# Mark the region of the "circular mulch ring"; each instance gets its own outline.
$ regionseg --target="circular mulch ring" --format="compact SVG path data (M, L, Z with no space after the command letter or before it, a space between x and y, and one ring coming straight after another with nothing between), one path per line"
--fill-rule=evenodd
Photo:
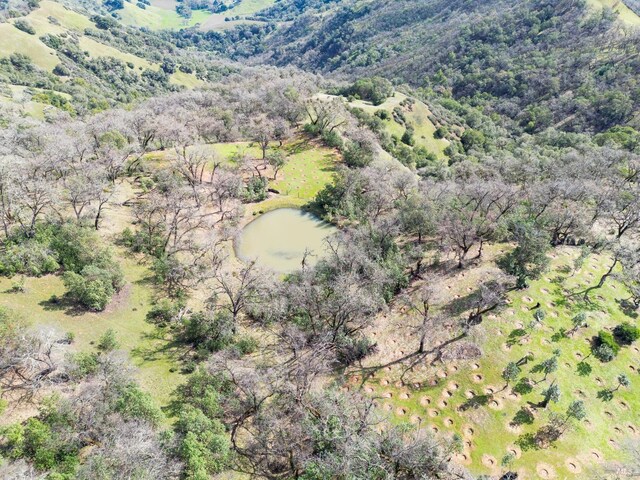
M536 465L536 471L538 475L538 476L544 479L552 479L556 477L556 473L554 469L551 465L545 463L541 463Z
M433 418L438 417L439 415L439 411L436 409L429 409L428 412L429 416Z
M542 293L546 295L549 294L549 290L545 288L542 288L541 290L541 294Z
M364 388L365 393L370 394L374 392L374 389L371 387L368 386Z
M500 410L504 407L500 399L494 399L489 402L489 407L495 410Z
M422 422L422 418L416 415L412 415L410 418L410 422L415 425L423 423Z
M493 468L497 466L497 462L495 458L495 457L485 454L482 457L482 464L487 467L489 468Z
M441 393L442 396L446 398L450 398L452 396L452 392L451 392L448 390L443 390Z
M388 386L389 385L389 381L386 379L381 379L380 381L380 385L384 386Z
M438 371L436 375L440 378L447 378L448 374L444 371Z
M483 381L484 377L480 374L476 374L471 377L472 381L476 383L480 383Z
M439 432L439 428L437 426L433 425L431 425L430 428L434 434L437 434Z
M629 424L628 426L627 424L627 428L632 435L638 435L638 429L633 425Z
M582 470L581 466L578 461L572 458L570 458L565 461L565 464L570 473L574 474L578 474L582 472Z
M520 447L513 445L509 447L508 446L507 453L512 455L513 457L517 459L521 457L522 453Z
M599 463L603 461L603 457L601 453L599 451L595 450L592 450L590 451L591 459L594 461Z
M469 426L465 426L463 429L463 434L468 437L472 437L474 434L474 430L473 428Z
M608 441L609 445L613 448L617 448L618 445L616 441L615 440L610 438Z
M391 404L386 403L384 404L383 405L383 410L388 412L392 410L392 408L393 408Z
M454 423L454 421L450 418L446 418L444 421L445 425L450 428L453 427Z
M393 393L391 392L385 392L380 396L383 398L391 398L393 397Z
M472 390L467 390L465 393L465 397L469 399L473 398L475 396L475 392Z
M454 458L456 462L463 465L467 465L471 464L471 460L470 456L464 453L458 453L460 454L455 454Z
M514 311L516 310L509 308L511 309L509 309L505 311L506 315L510 316L514 316L516 312Z
M394 386L397 388L401 388L405 386L404 382L400 381L396 381L398 382L395 382Z
M522 433L523 428L519 425L515 424L510 421L507 421L505 425L506 430L515 434L519 434Z
M396 414L400 416L402 416L406 415L407 411L405 408L399 408L396 410Z
M622 409L627 410L629 409L629 407L627 403L623 401L619 401L619 403Z
M523 296L522 300L527 303L533 303L534 299L528 296Z
M448 369L452 372L457 372L458 370L458 366L454 364L450 365L449 364Z
M431 402L431 398L425 396L420 399L420 403L422 406L426 406L430 404Z
M448 384L448 390L451 391L455 391L459 388L459 384L454 382L452 382Z
M442 408L446 408L448 406L448 402L444 400L441 400L438 405Z
M479 369L480 368L480 364L476 363L475 362L472 366L472 369L475 370Z
M488 386L485 388L485 392L487 395L491 395L497 391L497 389L493 386Z
M574 354L577 359L582 359L583 357L583 355L579 352L575 352L575 354Z
M406 392L402 392L399 396L400 399L405 400L409 399L410 398L410 394Z

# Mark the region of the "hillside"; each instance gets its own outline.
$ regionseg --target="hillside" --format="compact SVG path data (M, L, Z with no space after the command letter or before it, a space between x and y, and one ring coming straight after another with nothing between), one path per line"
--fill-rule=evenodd
M306 13L268 37L263 59L278 65L293 64L320 72L346 73L350 75L377 74L418 87L451 93L457 98L469 99L509 118L524 127L540 130L553 125L576 131L605 129L619 122L632 121L638 108L636 76L632 73L640 69L638 57L638 30L629 30L625 20L636 23L638 16L618 5L622 22L604 9L588 7L584 2L538 0L531 2L467 2L462 0L421 2L414 1L390 2L374 1L341 3L327 13Z
M228 29L240 24L246 24L252 22L251 17L256 13L272 5L275 0L242 0L220 13L214 13L206 9L193 10L189 17L181 16L175 9L181 4L174 0L153 0L150 5L138 4L131 2L125 2L123 9L116 12L118 18L126 25L148 28L152 30L171 29L175 30L186 27L196 27L204 31Z
M0 45L0 55L4 57L0 66L0 82L7 86L5 98L11 98L10 90L16 86L44 90L49 93L37 96L36 104L54 106L75 112L88 110L97 111L106 107L159 93L195 87L203 84L203 79L213 72L217 75L221 68L202 56L196 57L177 54L176 48L157 38L120 26L112 20L97 16L90 17L50 0L44 0L25 16L0 23L0 32L5 40ZM163 50L172 57L169 63L156 49L165 45Z
M640 0L0 0L0 480L638 480L640 457Z

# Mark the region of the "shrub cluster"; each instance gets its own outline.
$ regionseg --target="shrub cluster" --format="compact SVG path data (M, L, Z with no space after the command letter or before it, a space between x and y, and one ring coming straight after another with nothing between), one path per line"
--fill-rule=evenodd
M607 362L613 360L619 352L622 346L630 345L640 337L640 329L628 322L624 322L614 328L613 333L603 330L599 332L593 346L593 352L595 356L603 362Z
M118 264L113 259L110 251L100 246L100 241L93 231L72 223L58 224L49 223L37 226L33 235L28 236L20 232L8 238L4 243L3 250L0 254L0 274L8 276L19 274L38 276L62 271L68 297L87 308L98 311L103 310L111 298L124 284L123 275Z

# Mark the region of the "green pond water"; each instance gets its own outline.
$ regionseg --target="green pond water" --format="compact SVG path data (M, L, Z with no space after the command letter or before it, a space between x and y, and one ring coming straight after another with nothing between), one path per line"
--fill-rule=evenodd
M283 273L290 272L300 269L305 250L309 250L312 255L307 258L307 266L314 265L326 252L325 238L336 232L336 228L311 214L295 208L281 208L264 214L251 222L242 230L235 243L236 255L243 260L256 260L259 265Z

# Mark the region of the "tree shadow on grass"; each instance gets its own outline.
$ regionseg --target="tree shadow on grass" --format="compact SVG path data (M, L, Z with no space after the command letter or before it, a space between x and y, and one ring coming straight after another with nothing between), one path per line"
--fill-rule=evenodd
M603 389L597 392L597 398L605 402L608 402L612 400L614 396L613 391L609 389Z
M533 424L534 420L534 416L532 412L527 408L523 406L518 411L511 422L511 426L519 426L525 424Z
M482 406L486 406L492 398L492 395L477 395L463 403L459 408L460 411L466 411L472 409L476 409Z
M515 443L516 445L520 447L523 452L531 450L538 450L539 448L533 433L527 433L519 436Z
M523 378L513 387L513 391L521 395L525 395L529 393L533 390L533 387L530 380L527 378Z
M77 303L65 296L59 297L54 295L47 300L40 301L38 304L46 311L50 312L55 311L62 311L65 315L75 317L91 312L91 311L81 306Z
M584 361L582 361L577 364L577 371L578 375L583 377L588 376L592 373L592 368L590 364Z
M154 329L154 331L149 333L145 333L141 335L141 340L149 342L149 345L140 345L131 350L131 356L148 362L168 359L174 362L180 362L185 360L191 350L188 346L166 335L161 329Z
M521 338L525 336L527 334L526 330L525 330L521 328L517 328L517 329L512 330L509 335L506 342L508 346L513 346L519 342Z
M616 303L617 303L621 311L627 316L634 319L637 319L639 315L638 316L637 307L632 303L625 299L616 299Z
M567 338L566 328L561 327L560 329L551 336L551 341L555 343L559 342L562 340Z

